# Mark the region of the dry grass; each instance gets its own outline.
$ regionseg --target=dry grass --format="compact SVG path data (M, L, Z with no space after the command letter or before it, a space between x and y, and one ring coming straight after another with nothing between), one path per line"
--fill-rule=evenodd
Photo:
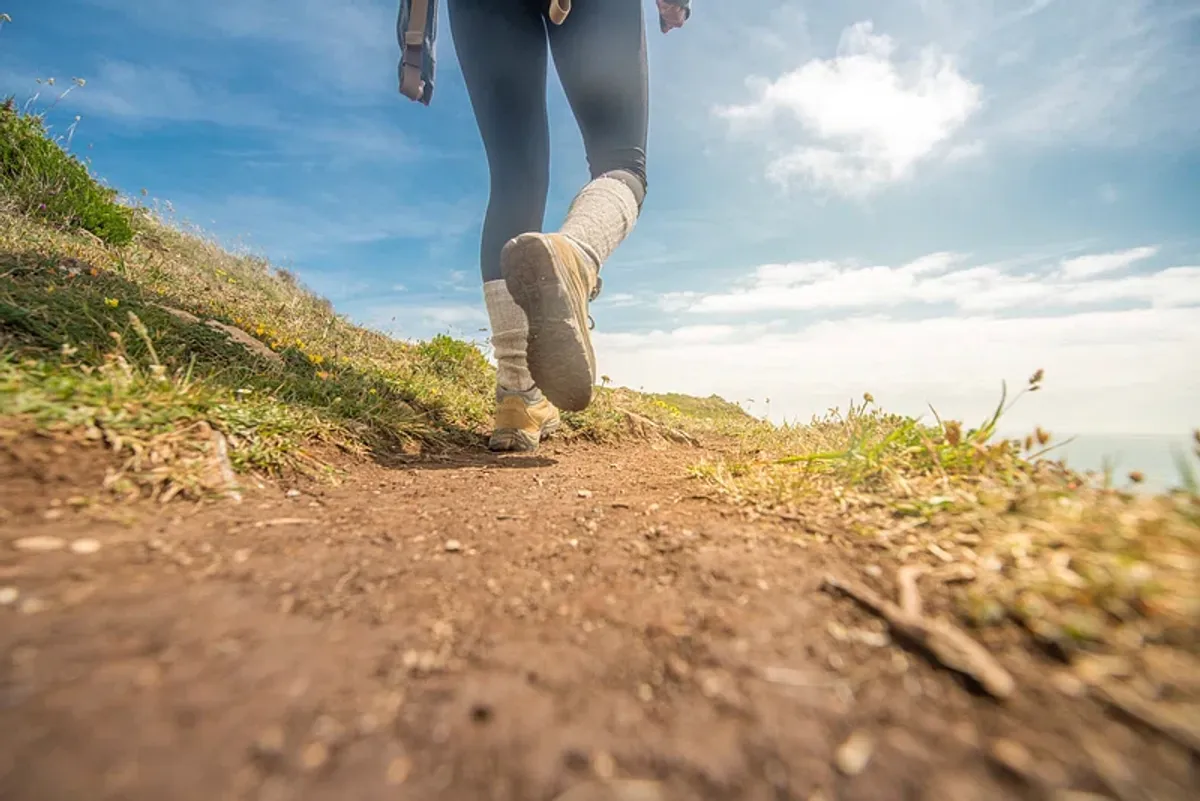
M996 438L996 428L1013 401L1001 400L994 413L977 428L935 418L931 425L877 411L869 395L844 413L833 412L804 426L750 429L735 454L699 465L695 473L754 514L776 515L797 523L806 536L857 552L872 583L886 586L903 566L919 566L943 578L937 591L943 606L980 633L1016 624L1046 650L1095 679L1096 666L1137 677L1144 694L1152 695L1191 672L1187 703L1200 705L1200 614L1200 500L1191 471L1181 463L1181 490L1158 496L1111 488L1103 477L1078 475L1053 459L1054 437L1040 428L1021 440ZM1173 679L1151 691L1145 659L1160 659L1171 653ZM1023 391L1037 391L1044 377L1039 370ZM1200 459L1200 432L1196 433L1196 456Z

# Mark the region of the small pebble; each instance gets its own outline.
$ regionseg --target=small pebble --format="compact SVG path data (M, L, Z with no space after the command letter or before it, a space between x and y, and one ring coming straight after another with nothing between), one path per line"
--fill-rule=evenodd
M993 761L1002 767L1023 778L1029 778L1034 774L1035 764L1033 757L1025 747L1016 741L1002 738L993 741L989 750L989 754Z
M890 644L890 636L883 632L864 630L856 630L853 635L858 641L870 647L881 648Z
M827 631L833 639L839 642L845 642L848 638L848 633L846 627L835 621L829 621L826 626Z
M578 497L585 499L592 498L594 493L590 490L582 489L578 491Z
M1128 660L1120 656L1088 655L1078 659L1073 666L1075 676L1086 684L1094 684L1114 677L1121 678L1129 676L1132 671L1132 665Z
M963 721L951 727L951 732L958 741L969 748L976 749L979 747L979 735L975 726L969 722Z
M592 769L596 776L602 779L612 779L616 773L616 764L614 758L608 753L604 751L599 751L592 757Z
M462 543L456 539L446 540L444 547L445 551L450 552L460 552L463 548Z
M291 489L286 492L286 497L291 498L299 497L302 493L296 489Z
M1077 698L1082 696L1086 690L1086 686L1083 680L1066 670L1061 670L1052 675L1052 682L1059 691L1068 697Z
M386 780L389 785L394 786L400 785L406 782L410 775L412 770L412 763L411 759L405 756L401 756L392 759L387 768Z
M73 541L70 546L70 550L76 554L85 555L94 554L100 550L101 545L98 540L90 538L84 538Z
M49 552L63 549L67 544L62 538L49 536L32 536L16 540L13 544L17 550L32 552Z
M329 756L329 749L325 744L318 742L313 742L304 749L301 758L302 765L307 770L316 770L323 766L328 760Z
M686 660L675 654L667 656L666 665L667 672L673 677L677 679L684 679L690 674L690 667Z
M838 749L835 756L835 765L842 774L848 776L856 776L864 770L872 757L874 749L874 741L870 734L861 730L853 733Z
M282 728L278 726L272 726L262 731L255 740L253 747L255 752L261 756L281 756L285 745L285 734Z
M0 606L8 606L14 604L19 597L19 591L14 587L2 587L0 590Z
M555 797L554 801L666 801L667 796L660 782L648 780L630 780L596 780L575 785L560 795Z
M21 605L20 611L25 614L37 614L42 612L49 608L49 604L43 600L35 598L25 600Z

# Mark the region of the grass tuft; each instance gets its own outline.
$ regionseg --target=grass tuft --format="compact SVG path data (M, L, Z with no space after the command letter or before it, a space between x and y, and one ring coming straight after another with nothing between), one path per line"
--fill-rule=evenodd
M65 150L48 135L41 117L33 114L21 114L10 97L0 107L0 190L17 211L60 227L81 229L112 245L128 244L133 238L132 210L118 202L116 191L103 186L90 175L85 165Z

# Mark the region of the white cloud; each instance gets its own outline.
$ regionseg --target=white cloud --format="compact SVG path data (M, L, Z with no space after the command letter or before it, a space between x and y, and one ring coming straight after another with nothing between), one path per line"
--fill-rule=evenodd
M985 154L987 149L985 143L981 140L977 139L972 141L957 145L951 148L947 153L946 160L950 162L958 162L967 161L979 158Z
M488 318L482 304L468 305L448 305L423 307L415 311L422 320L441 325L459 325L471 322L486 323Z
M596 305L605 305L616 308L622 308L633 307L642 305L642 299L635 295L630 293L619 293L603 294L596 301Z
M1081 256L1065 260L1061 263L1061 272L1064 278L1071 279L1087 278L1124 270L1135 263L1152 257L1158 253L1158 248L1150 245L1127 250L1102 254Z
M393 304L367 303L346 304L348 315L356 323L401 339L425 340L435 335L447 333L476 343L485 348L488 346L488 318L482 299L477 303L449 303L435 295L418 301L408 301Z
M981 106L981 87L961 74L952 58L933 45L922 49L915 60L903 63L895 58L896 45L888 35L876 34L870 20L846 28L833 59L814 59L772 81L757 80L751 84L759 97L748 104L721 107L716 111L737 132L760 131L774 127L781 129L783 142L768 167L768 176L783 185L799 180L846 195L862 196L910 176L918 163L935 156Z
M662 293L659 297L658 302L659 307L662 311L669 312L674 312L683 311L693 307L695 303L703 295L693 291L674 291Z
M1200 348L1200 309L1136 310L1000 319L985 317L940 317L918 321L867 317L819 323L800 330L779 331L769 327L692 326L640 334L597 334L599 368L621 385L653 391L678 391L704 395L714 392L734 401L771 397L772 417L804 420L868 391L889 411L928 416L928 402L945 415L977 423L996 406L1001 378L1018 388L1036 368L1045 368L1049 377L1044 391L1023 399L1006 421L1009 428L1024 430L1039 422L1061 431L1100 433L1183 433L1196 425L1194 398L1200 395L1200 372L1191 367Z
M964 255L946 252L933 253L898 267L824 261L765 265L757 267L743 286L727 291L707 294L683 292L663 296L664 310L717 314L743 314L767 311L800 311L822 309L891 309L903 306L944 305L970 312L1011 310L1019 308L1058 308L1121 303L1141 303L1164 309L1200 303L1200 266L1178 266L1148 273L1114 278L1106 277L1157 254L1159 248L1147 246L1116 252L1081 256L1061 261L1058 266L1034 263L1019 271L1015 263L970 264Z

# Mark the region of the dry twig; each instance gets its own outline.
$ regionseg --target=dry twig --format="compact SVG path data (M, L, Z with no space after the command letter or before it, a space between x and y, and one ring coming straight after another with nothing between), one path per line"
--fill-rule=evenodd
M897 577L899 604L904 613L918 619L923 616L921 599L917 585L917 580L927 571L922 565L907 565L897 570Z
M222 432L212 428L211 435L215 460L222 479L226 486L226 495L236 503L240 503L242 499L235 472L229 457L228 441Z
M1001 699L1006 699L1014 693L1015 683L1012 677L983 647L962 631L945 621L917 616L886 600L864 586L828 576L823 581L823 588L841 591L884 619L895 632L919 646L945 666L969 677L992 696Z
M1089 685L1090 692L1100 701L1164 735L1190 751L1195 756L1200 756L1200 731L1183 720L1149 703L1128 688L1111 682L1100 681Z

